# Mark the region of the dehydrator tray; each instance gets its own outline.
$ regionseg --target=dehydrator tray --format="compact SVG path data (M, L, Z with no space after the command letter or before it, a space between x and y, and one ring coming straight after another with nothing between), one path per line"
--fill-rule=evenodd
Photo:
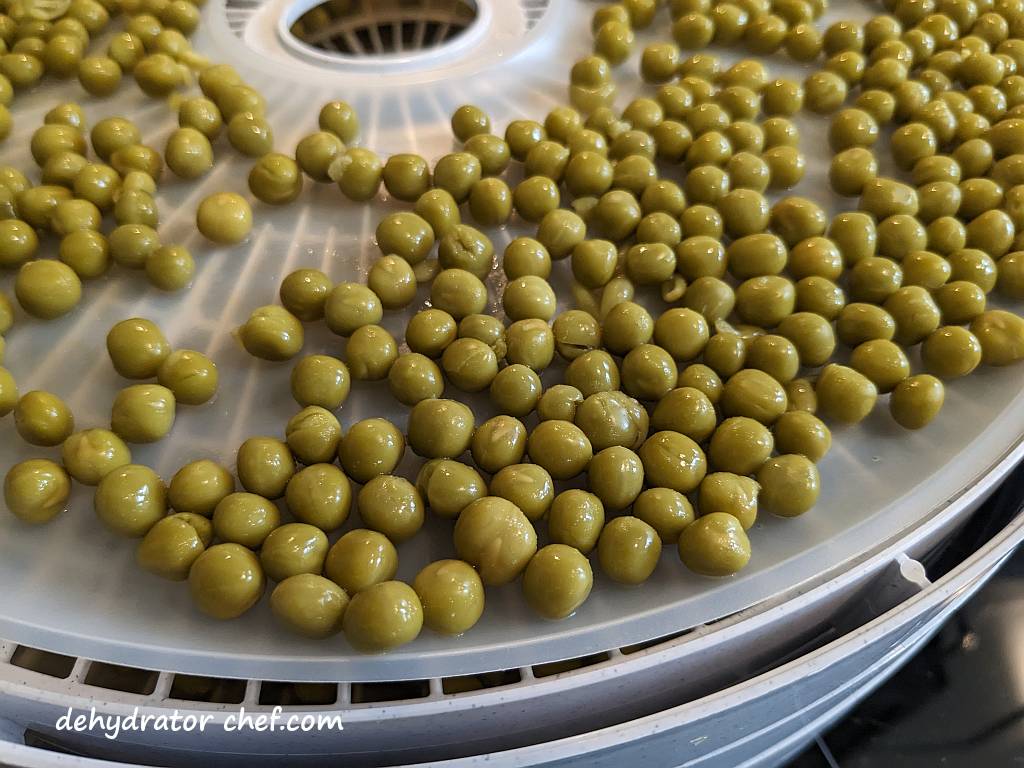
M296 638L275 625L266 600L240 619L220 624L197 613L183 584L164 582L134 564L134 543L113 536L94 517L90 489L75 485L70 510L49 525L32 529L6 514L0 518L0 637L32 647L128 665L205 675L287 680L389 680L460 675L568 658L645 641L713 621L761 601L791 594L816 575L849 568L867 553L942 511L1020 445L1024 431L1024 384L1019 367L982 369L948 385L944 411L924 431L909 433L893 424L883 401L860 426L834 429L833 450L820 466L823 492L818 506L798 520L762 516L751 532L753 558L741 575L715 581L690 574L668 546L653 577L639 588L616 585L596 572L593 595L572 618L555 623L531 614L516 583L488 591L485 614L475 629L455 640L425 631L414 643L383 655L359 655L340 637L321 642ZM70 316L45 324L20 315L8 338L6 359L22 390L47 389L66 399L80 428L107 425L112 397L123 384L107 360L103 339L112 323L137 315L157 321L174 347L194 348L212 356L220 371L220 391L213 403L180 407L173 434L153 446L133 446L133 457L168 478L184 462L207 456L233 467L236 446L251 435L282 435L285 420L298 409L289 394L290 364L259 362L244 352L232 333L256 306L276 302L280 278L297 267L321 267L334 281L363 279L377 253L372 232L382 213L409 206L380 198L371 205L350 203L333 186L307 183L297 203L279 210L254 203L255 227L244 245L213 248L194 231L198 200L216 190L247 192L248 161L220 138L214 171L197 182L181 182L166 174L158 192L161 240L186 244L197 258L193 287L180 294L160 295L143 277L118 269L85 285L82 303ZM566 98L568 67L589 50L589 17L596 5L580 0L479 0L465 30L434 48L389 52L378 27L341 53L310 48L289 35L292 22L316 2L208 0L193 45L202 54L233 65L266 96L277 148L287 152L315 126L319 104L340 97L357 107L363 128L359 142L383 154L417 151L432 162L454 148L447 118L460 103L476 103L489 113L497 132L512 118L539 118ZM127 77L114 98L100 101L87 96L74 82L46 84L17 99L15 132L0 148L0 161L31 171L25 146L46 109L60 100L79 100L90 122L117 113L137 121L145 142L160 149L176 122L166 103L145 98ZM827 118L797 117L809 171L795 192L829 204L833 212L853 205L828 193ZM428 561L452 555L451 522L429 518L423 532L400 547L399 578L409 580ZM357 383L338 415L344 427L368 416L387 416L404 427L406 412L378 384ZM0 467L58 451L24 446L8 420L0 425ZM343 353L344 341L319 325L307 326L304 353ZM820 24L843 18L865 19L879 11L873 5L836 0ZM426 47L426 32L416 33L416 15L432 3L394 3L411 17L382 20L378 24L413 24L406 37ZM635 56L617 71L622 104L640 87ZM488 230L497 251L528 228L514 221L502 230ZM795 75L807 70L774 56L766 62L773 73ZM383 324L400 339L409 312L387 313ZM491 279L491 311L500 310L500 270ZM400 470L411 477L421 461L408 452ZM567 296L566 269L556 269L555 289ZM741 52L714 49L726 61L742 58ZM557 363L543 378L553 382L564 367ZM423 307L427 293L422 289L410 312ZM56 240L46 239L42 252L55 252ZM12 275L2 275L2 289L10 292ZM638 47L657 33L638 33ZM355 512L342 531L360 525Z

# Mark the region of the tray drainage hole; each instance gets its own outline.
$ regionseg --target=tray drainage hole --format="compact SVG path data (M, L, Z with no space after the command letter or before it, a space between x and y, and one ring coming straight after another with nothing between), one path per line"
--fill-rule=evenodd
M70 675L75 663L75 658L46 651L23 646L18 646L13 654L10 663L15 666L52 677L64 679Z
M532 668L535 677L538 678L561 674L573 671L598 664L608 661L610 657L608 653L599 653L593 655L537 665Z
M152 693L155 688L158 677L157 671L140 669L98 662L92 662L86 675L84 684L106 689L144 695Z
M463 34L478 18L477 0L327 0L305 11L291 26L290 33L299 41L318 50L343 58L372 58L407 54L439 48Z
M246 681L237 679L223 679L181 674L174 676L168 697L177 700L229 704L237 704L243 701L246 689Z
M317 683L262 682L258 701L262 705L297 706L306 705L317 705L322 706L336 704L338 684Z
M425 680L413 680L409 681L381 682L377 683L351 683L351 702L354 704L399 701L429 697L430 690L429 681Z
M442 678L442 692L449 695L465 693L486 689L513 685L522 681L519 669L513 669L474 675Z
M640 652L661 645L666 644L683 636L691 633L694 629L687 629L680 632L675 633L632 645L623 647L620 650L623 655L629 655Z

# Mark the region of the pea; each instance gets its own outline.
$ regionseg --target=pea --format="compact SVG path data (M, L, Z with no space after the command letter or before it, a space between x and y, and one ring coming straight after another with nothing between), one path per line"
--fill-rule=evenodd
M749 341L745 363L750 368L765 372L772 378L784 384L796 377L800 363L800 355L795 344L783 335L771 334L761 334ZM822 339L822 346L828 345L831 335L831 326L824 325L829 329L827 337ZM820 327L816 330L824 337L826 332Z
M417 454L429 458L449 458L459 456L469 448L475 423L472 412L468 407L456 401L441 399L431 399L422 401L412 408L409 418L408 433L409 445Z
M864 342L855 349L851 358L851 367L863 374L874 383L881 393L889 392L900 382L910 376L910 366L905 354L899 346L890 341L880 339Z
M838 152L832 159L829 171L829 181L833 191L840 195L851 197L860 195L867 184L878 175L878 164L870 150L862 147L851 147Z
M435 307L447 312L458 320L468 315L482 313L486 305L487 297L487 289L479 279L471 273L460 269L445 269L438 274L431 287L431 298ZM525 288L529 288L530 284L526 283Z
M180 127L188 127L198 131L212 141L220 134L223 126L223 119L219 110L212 100L200 97L194 97L182 101L178 109L178 119Z
M248 177L248 183L250 190L257 199L272 205L283 205L294 201L302 190L302 178L298 164L291 157L278 153L269 152L262 155L253 166Z
M525 569L536 550L536 535L532 525L519 508L511 502L497 497L484 497L467 506L459 517L454 530L455 548L461 558L476 566L484 584L495 585L509 582ZM499 536L503 545L498 551L490 544Z
M205 518L199 518L191 523L189 519L173 515L157 522L147 533L140 543L136 553L137 561L142 568L163 578L176 581L186 581L191 566L206 547L199 530L203 525L197 521Z
M532 460L548 471L556 479L568 479L577 475L586 469L593 455L593 450L589 440L580 428L568 422L553 420L540 423L528 437L528 452Z
M924 288L917 286L907 286L893 293L884 303L884 309L895 319L896 329L894 338L898 343L910 346L918 343L939 326L941 319L940 310L932 296Z
M318 131L302 137L295 147L295 161L305 174L314 181L323 182L331 181L335 161L340 161L339 172L344 172L345 161L339 159L345 157L345 144L333 133L325 131ZM237 124L236 129L239 138L246 140L242 135L246 127L245 117L242 122ZM265 144L261 131L257 131L256 140ZM350 158L349 163L355 162L356 158Z
M46 459L31 459L16 464L8 471L4 481L4 500L10 512L26 523L35 524L46 523L65 510L70 493L70 480L67 473L58 464Z
M252 229L252 211L245 199L234 193L223 192L210 195L202 200L197 210L197 225L201 234L214 243L224 245L235 245L246 239Z
M446 346L452 342L457 336L457 326L453 316L439 309L427 309L417 313L410 319L406 329L406 341L412 351L421 353L430 358L438 358Z
M220 501L215 508L212 519L215 532L219 540L243 545L250 549L258 549L271 532L280 525L280 513L275 505L266 499L251 493L232 493Z
M458 635L472 628L481 617L484 606L484 589L480 578L470 564L457 560L439 560L426 566L416 575L413 586L422 604L425 625L437 632L449 635Z
M350 336L361 327L378 324L383 317L383 308L377 295L366 286L353 283L343 282L337 284L327 296L324 305L324 314L328 328L337 335Z
M226 468L210 460L202 459L185 465L174 474L168 489L168 500L172 508L179 513L189 513L209 518L219 502L224 498L235 491L235 480Z
M1024 320L1017 315L1003 310L990 310L979 313L971 320L970 330L980 342L982 350L982 362L987 365L1007 365L1024 358Z
M880 304L899 289L902 283L902 271L897 263L893 260L881 257L867 257L857 262L852 269L849 276L849 289L851 298L856 301Z
M353 594L377 583L384 582L394 577L398 564L398 556L394 545L384 536L376 532L363 529L356 529L346 533L332 546L328 553L324 569L325 575L349 593Z
M640 448L639 455L643 463L646 477L652 485L669 488L684 493L697 489L707 470L707 462L703 452L695 442L684 435L669 431L660 431L648 438Z
M817 382L816 393L822 413L828 417L844 423L856 423L864 419L874 407L878 391L874 383L862 374L851 368L837 364L831 364L825 367Z
M204 613L214 618L225 619L235 618L250 609L262 596L265 586L265 577L257 556L247 549L237 544L226 543L216 545L204 551L192 565L188 577L190 593L197 607Z
M757 481L760 486L759 504L766 510L783 517L794 517L806 513L816 502L820 492L820 480L816 466L811 460L804 456L796 454L785 454L770 459L758 470Z
M505 348L506 329L502 321L492 315L474 314L466 317L461 320L458 327L458 337L473 339L483 342L499 355Z
M326 173L329 179L334 180L343 194L352 201L368 201L377 196L383 176L383 165L378 157L372 151L357 147L353 147L342 151L331 161Z
M906 429L920 429L932 421L943 405L945 393L944 387L940 380L928 374L920 374L906 379L896 386L890 397L890 411L895 421Z
M687 207L680 216L680 222L684 238L702 236L720 238L724 229L721 215L713 208L707 205L698 204Z
M702 575L721 577L734 574L745 567L750 557L749 541L739 521L733 515L723 512L712 512L697 519L683 530L678 541L678 550L680 558L689 569Z
M297 633L316 638L328 637L342 630L342 623L349 601L347 594L339 587L327 579L312 573L302 573L290 576L281 581L270 595L271 610L282 623Z
M1012 299L1019 299L1024 296L1024 254L1020 250L1003 256L997 263L997 278L996 289L1004 295Z
M300 320L282 307L270 305L254 310L239 332L241 340L246 350L253 356L272 361L281 361L291 359L301 351L304 339L304 332Z
M51 260L35 260L22 263L15 281L15 295L22 308L29 314L44 320L54 319L70 312L78 303L81 297L81 281L75 272L64 263Z
M736 291L736 312L742 320L766 328L775 327L795 309L796 293L795 286L787 279L777 276L768 275L749 279L743 282Z
M453 227L461 222L461 217L458 209L458 205L448 192L438 189L432 189L420 196L415 205L414 212L429 224L436 239L441 237ZM473 208L471 189L471 209Z
M721 402L723 413L728 416L742 416L752 418L765 424L770 424L786 411L787 403L785 392L781 385L769 375L752 367L737 372L726 381Z
M319 125L322 130L333 132L343 143L351 143L359 134L359 121L357 113L346 101L333 101L324 104L319 113L318 118Z
M934 302L941 312L941 321L951 324L961 324L970 322L986 309L986 299L984 291L978 286L973 283L965 281L953 281L944 285L934 293Z
M535 611L545 618L560 619L571 615L589 596L593 580L590 564L586 557L573 547L561 544L551 544L538 551L531 559L524 573L523 588L527 601Z
M607 523L601 533L598 543L598 558L603 571L614 581L627 584L638 584L647 580L656 566L661 552L661 541L657 532L652 526L636 517L623 516L615 518Z
M135 538L142 538L156 522L165 516L167 504L165 487L161 479L149 467L128 464L108 472L98 483L94 497L94 506L96 514L105 525L119 535Z
M37 251L39 242L35 229L25 222L14 218L0 222L0 265L7 267L14 267L19 266L33 257Z
M978 339L968 330L958 326L946 326L931 333L924 341L921 348L921 356L927 370L931 373L942 378L954 378L969 374L980 364L982 356L982 348Z

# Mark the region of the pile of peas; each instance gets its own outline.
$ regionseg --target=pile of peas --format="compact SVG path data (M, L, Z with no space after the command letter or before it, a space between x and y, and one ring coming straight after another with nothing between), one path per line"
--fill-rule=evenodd
M187 582L197 608L216 619L236 618L255 605L272 579L271 608L284 625L314 638L343 633L358 651L385 651L413 640L423 628L457 636L483 615L485 587L520 580L526 601L542 618L564 619L585 603L593 585L591 554L608 579L628 585L647 581L668 545L695 574L719 578L739 572L751 558L749 531L761 512L792 518L812 509L821 491L817 464L831 448L830 423L856 424L883 399L900 427L921 430L941 411L946 381L1024 359L1024 318L988 304L993 291L1012 301L1024 300L1024 0L887 0L882 16L817 28L825 0L623 0L598 8L592 17L593 54L572 64L567 105L555 108L542 121L514 120L499 137L481 108L462 105L450 118L460 149L431 163L414 153L382 157L358 145L358 114L343 100L322 106L317 127L288 154L276 151L264 99L230 66L208 62L189 46L201 12L192 0L71 0L58 18L0 15L0 139L10 135L15 95L46 77L76 78L90 95L111 95L126 73L150 97L170 100L180 123L160 153L125 117L109 116L87 129L80 106L54 106L30 140L40 185L12 167L0 167L0 266L16 270L15 297L25 314L51 320L75 309L85 281L118 267L143 270L157 289L176 292L190 285L195 267L188 249L160 243L154 196L165 167L182 180L200 179L215 165L212 144L223 131L234 150L254 159L247 181L254 199L271 206L289 205L307 184L335 184L348 201L368 202L384 191L413 209L387 214L375 228L380 255L364 283L334 282L319 269L299 269L281 281L280 303L255 308L237 335L252 357L292 363L291 394L300 407L279 436L252 436L238 448L235 473L207 458L182 466L167 484L149 467L133 463L130 446L167 437L178 405L201 406L217 394L217 366L200 352L173 348L156 323L140 317L117 322L106 338L111 364L129 384L114 399L109 426L79 430L61 397L41 390L20 395L10 371L0 367L0 411L30 445L61 447L61 463L36 458L11 467L3 486L8 509L27 523L46 523L66 508L72 479L95 488L95 512L111 531L138 540L138 565L164 578ZM831 217L811 199L783 194L801 182L807 164L792 117L802 110L829 117L830 187L854 209ZM203 198L195 212L198 231L217 247L241 244L251 232L254 212L244 197L226 191ZM452 558L429 563L409 585L395 580L398 544L418 534L430 514L454 522ZM361 419L344 431L336 415L355 382L380 381L409 412L405 434L386 418ZM668 34L639 52L639 71L648 89L618 112L614 70L634 58L635 32L656 25ZM487 231L516 220L535 226L534 237L515 237L500 254L502 316L490 315L487 283L499 259ZM344 358L303 352L305 324L321 322L346 341ZM773 78L760 59L775 53L818 67L802 81ZM426 284L430 303L411 314L401 341L380 325L386 313L410 309ZM447 390L487 394L495 415L483 420ZM572 309L562 311L549 279L556 268L571 274ZM881 175L874 147L888 130L897 177ZM755 56L723 69L710 46L739 46ZM124 22L102 54L89 54L90 44L116 17ZM43 231L61 237L57 260L37 257ZM408 448L424 460L414 480L396 473ZM11 301L0 294L0 334L14 322ZM364 526L329 540L348 520L354 503ZM502 177L514 161L525 171L514 188ZM562 373L558 384L541 381L549 367ZM839 347L850 349L848 364L832 362Z

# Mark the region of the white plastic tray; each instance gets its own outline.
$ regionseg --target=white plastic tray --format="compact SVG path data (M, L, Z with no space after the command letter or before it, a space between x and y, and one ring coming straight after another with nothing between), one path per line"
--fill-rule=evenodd
M816 509L796 521L764 517L752 531L754 558L739 577L715 581L691 575L668 550L650 582L636 589L615 585L598 575L592 597L573 618L554 624L531 615L515 585L488 591L485 617L468 635L453 640L425 632L415 643L386 655L355 655L342 639L304 642L274 625L265 601L240 620L218 624L193 610L185 587L144 574L134 565L134 544L108 533L92 514L90 489L76 487L71 510L49 526L33 529L0 515L0 637L40 648L136 666L210 675L292 680L380 680L457 675L572 657L643 641L707 622L773 596L794 592L804 580L854 559L943 508L947 501L978 480L1023 437L1024 413L1021 369L985 369L948 387L946 409L922 432L906 433L892 423L883 404L857 428L835 430L833 451L821 465L824 496ZM208 456L233 466L235 448L249 435L281 435L285 421L297 409L287 389L291 365L256 361L240 350L231 333L255 306L274 302L280 278L297 267L322 267L334 280L361 279L377 253L371 236L377 219L394 204L358 205L345 201L333 185L308 185L299 203L280 211L255 205L256 225L248 243L229 249L211 249L194 231L194 210L201 196L224 188L246 193L247 162L219 140L217 168L198 184L180 183L167 174L160 189L161 236L192 248L198 265L194 287L179 295L158 295L139 275L117 270L85 287L82 306L60 321L44 324L20 316L8 339L7 362L23 390L49 389L67 399L80 428L105 425L120 381L106 357L103 342L108 327L125 317L144 316L159 322L174 346L204 350L217 361L222 387L216 402L197 408L181 407L173 434L160 444L133 449L134 459L152 465L167 478L184 462ZM262 9L225 12L221 0L209 0L195 47L216 60L232 63L267 96L277 146L287 151L315 125L316 111L325 100L344 97L358 108L364 127L360 142L384 154L414 150L432 161L453 148L447 117L456 106L470 101L487 109L498 131L511 119L540 116L565 99L568 66L588 49L590 4L577 0L556 0L528 33L524 16L534 1L479 0L485 27L436 60L391 61L374 73L367 63L330 69L293 58L275 39L280 0L270 0ZM77 98L91 121L119 112L139 123L146 142L161 148L175 122L163 103L147 99L127 80L113 101L95 102L72 84L46 86L17 100L15 133L0 149L0 161L31 171L25 147L43 112L59 99ZM427 561L452 555L450 523L431 518L423 533L400 548L400 578L410 579ZM796 192L827 201L825 119L800 119L810 171ZM358 384L339 414L343 424L381 414L404 424L406 412L376 386ZM18 460L57 452L24 446L8 418L0 426L0 471ZM304 353L343 353L344 342L321 327L309 326ZM859 4L836 2L827 19L865 18L875 11ZM623 68L620 95L630 99L637 80L635 59ZM499 253L511 238L528 230L517 225L490 233ZM383 323L400 336L407 313L391 313ZM799 74L798 66L772 59L773 72ZM413 474L420 461L409 453L402 469ZM54 253L57 242L46 240L42 253ZM359 525L354 514L345 529Z

